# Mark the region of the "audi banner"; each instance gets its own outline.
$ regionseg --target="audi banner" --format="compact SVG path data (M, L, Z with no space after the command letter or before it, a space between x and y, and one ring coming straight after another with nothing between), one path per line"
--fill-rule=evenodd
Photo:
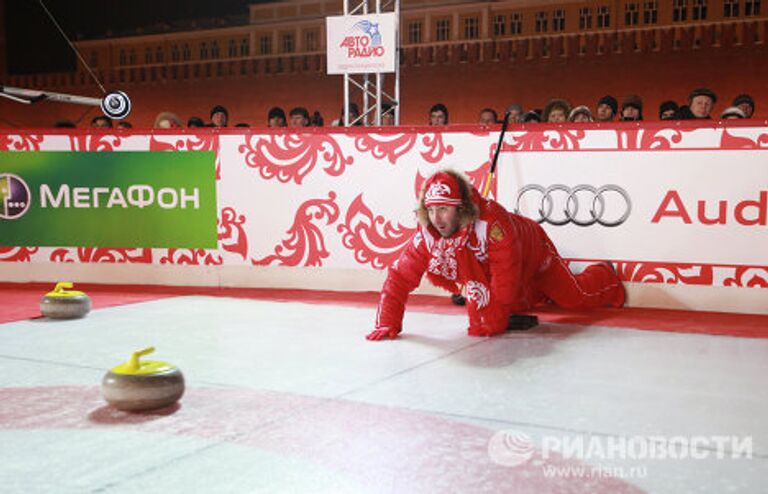
M765 151L721 151L715 152L689 151L617 151L610 152L569 151L563 152L524 152L504 155L498 166L498 198L503 205L541 223L566 257L596 259L667 261L690 263L768 265L768 170Z

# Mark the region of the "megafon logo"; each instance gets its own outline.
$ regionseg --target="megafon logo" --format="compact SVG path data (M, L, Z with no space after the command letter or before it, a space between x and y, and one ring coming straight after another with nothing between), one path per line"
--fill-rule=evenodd
M339 46L342 48L347 48L347 54L348 58L363 58L382 57L385 51L382 45L382 41L378 23L373 23L367 20L363 20L354 24L353 30L361 31L365 35L354 35L346 36Z
M23 216L29 208L31 203L31 195L30 190L25 181L16 175L8 173L0 173L0 219L7 220L14 220Z

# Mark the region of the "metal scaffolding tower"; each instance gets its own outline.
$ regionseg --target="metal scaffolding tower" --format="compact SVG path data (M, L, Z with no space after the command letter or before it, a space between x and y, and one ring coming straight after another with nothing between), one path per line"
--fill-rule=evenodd
M362 15L388 13L394 13L398 19L395 35L396 50L395 70L394 74L377 73L365 74L343 74L344 96L343 121L345 126L354 125L381 125L382 109L382 104L388 104L392 107L386 112L394 114L395 126L400 124L400 43L399 26L400 0L391 0L383 2L379 0L344 0L343 15ZM362 108L358 117L350 120L349 105L361 96ZM370 5L374 3L372 11Z

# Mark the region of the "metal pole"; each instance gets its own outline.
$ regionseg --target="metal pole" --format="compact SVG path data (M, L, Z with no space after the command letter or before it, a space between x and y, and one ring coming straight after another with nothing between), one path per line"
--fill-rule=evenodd
M343 113L342 111L343 117L343 126L349 126L349 114L348 110L349 102L349 74L344 74L344 92Z
M13 96L24 98L30 103L40 100L45 100L58 102L80 104L94 106L100 106L102 102L101 98L86 97L67 94L26 89L7 86L0 86L0 92Z
M395 28L396 36L396 55L395 78L395 88L394 92L395 104L394 114L395 118L395 125L400 125L400 62L400 0L395 0L394 5L394 11L396 15L396 24Z
M368 125L369 119L367 116L370 106L368 94L369 82L369 74L365 73L363 76L363 86L365 89L363 93L363 108L360 116L363 120L363 125ZM363 14L366 15L369 13L368 8L368 0L363 0Z
M376 102L375 123L376 127L381 125L381 106L382 108L381 99L382 86L384 79L382 73L376 73ZM376 0L376 13L379 14L381 13L381 4L380 0Z

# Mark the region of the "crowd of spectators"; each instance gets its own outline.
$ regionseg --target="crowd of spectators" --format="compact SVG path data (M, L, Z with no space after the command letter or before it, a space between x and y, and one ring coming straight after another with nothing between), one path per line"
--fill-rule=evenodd
M547 122L545 123L586 122L640 121L647 120L689 120L718 118L718 114L713 114L714 107L717 102L717 95L708 88L699 88L690 92L684 104L680 105L671 99L660 103L657 115L648 116L644 111L643 101L639 95L629 95L623 98L620 105L617 98L611 95L604 96L597 101L594 112L586 105L573 106L565 99L556 98L549 100L543 108L524 111L521 104L510 105L507 110L510 114L509 121L514 123ZM719 119L751 119L755 110L755 101L749 94L740 94L733 99L730 105L720 112ZM498 122L496 112L489 108L480 111L478 123L485 124Z
M506 109L510 123L527 123L604 122L623 121L712 119L719 116L712 112L718 99L714 92L706 88L699 88L690 92L686 101L681 105L670 99L661 103L656 114L645 113L642 98L637 95L628 95L620 101L612 95L605 95L597 101L593 110L587 105L572 106L565 98L551 98L543 107L526 110L520 103L511 104ZM294 107L287 115L281 107L273 107L268 111L265 123L267 127L323 127L325 122L319 111L309 112L305 107ZM756 108L754 100L749 94L740 94L733 99L731 103L720 112L719 119L751 119ZM216 127L221 128L229 126L229 111L223 106L217 105L212 108L207 122L198 116L191 116L186 123L186 127ZM183 120L173 112L163 111L155 117L154 128L170 129L185 127ZM429 109L427 124L440 126L449 124L449 112L446 105L438 102ZM97 116L92 119L90 128L133 127L128 121L115 122L104 116ZM499 115L493 108L487 107L480 111L477 123L487 125L497 124L501 122ZM350 102L347 116L349 125L364 125L357 104ZM380 120L384 126L394 125L394 106L384 103ZM339 117L331 122L330 126L345 126L343 108ZM56 127L76 127L70 121L57 122ZM238 123L233 127L250 127L248 123Z

